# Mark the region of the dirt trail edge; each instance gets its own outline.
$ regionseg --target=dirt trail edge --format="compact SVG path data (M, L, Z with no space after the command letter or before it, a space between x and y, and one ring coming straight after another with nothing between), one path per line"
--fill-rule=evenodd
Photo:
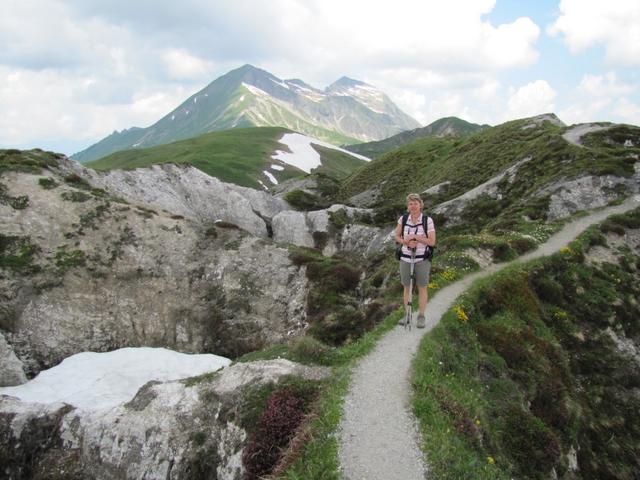
M349 480L416 480L428 478L428 463L420 448L421 441L417 422L410 409L410 369L412 361L422 336L433 328L459 295L465 291L476 279L489 275L514 262L522 262L553 253L569 243L590 225L600 222L610 215L627 211L640 206L640 195L635 195L619 205L608 207L572 221L551 237L536 250L510 262L497 264L470 275L444 288L429 302L426 313L426 329L413 328L409 332L399 325L382 337L372 352L364 358L354 367L348 392L345 398L340 426L337 434L339 445L338 453L343 477Z

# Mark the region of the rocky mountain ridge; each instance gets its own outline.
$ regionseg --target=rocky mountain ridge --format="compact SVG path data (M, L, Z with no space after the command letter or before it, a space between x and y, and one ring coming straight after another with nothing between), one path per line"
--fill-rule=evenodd
M419 127L418 123L398 108L384 93L365 83L344 77L323 90L316 89L299 80L282 80L268 72L250 65L245 65L220 77L200 91L191 96L179 106L152 125L145 128L135 127L114 133L86 149L73 155L72 158L83 163L100 158L119 150L148 147L197 136L204 133L240 127L261 126L273 126L284 127L337 145L382 139L404 130Z

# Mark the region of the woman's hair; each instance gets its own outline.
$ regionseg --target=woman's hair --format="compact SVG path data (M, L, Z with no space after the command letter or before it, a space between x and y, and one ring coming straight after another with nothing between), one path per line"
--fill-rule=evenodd
M424 204L422 199L419 194L415 193L410 193L406 198L406 202L408 205L409 201L416 201L420 203L421 210L423 208Z

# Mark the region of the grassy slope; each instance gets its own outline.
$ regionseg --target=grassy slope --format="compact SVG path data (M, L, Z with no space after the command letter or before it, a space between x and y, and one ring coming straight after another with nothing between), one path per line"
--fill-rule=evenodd
M322 161L322 165L311 172L314 173L324 173L339 179L345 178L357 169L367 164L367 162L335 149L329 148L314 144L312 144L313 148L321 155Z
M561 136L565 129L545 121L540 128L521 129L529 122L525 119L509 122L483 131L463 139L424 138L392 151L373 161L347 178L343 186L343 200L368 189L380 186L383 195L380 204L401 203L408 191L420 192L444 181L452 181L445 196L435 199L440 202L453 198L492 178L514 163L530 155L534 159L521 167L517 181L509 187L507 202L514 204L537 189L564 175L571 176L587 173L598 175L613 174L628 176L632 174L635 159L631 158L630 153L640 153L638 147L625 149L620 143L612 145L595 141L586 148L570 145ZM637 127L615 126L607 134L620 135L628 134L637 139L640 131Z
M154 147L142 149L132 149L114 153L101 159L86 163L88 167L98 170L107 170L119 168L130 169L164 163L183 163L190 164L208 174L224 181L255 188L261 188L256 179L261 177L261 172L269 167L271 155L277 150L281 150L286 147L278 142L279 137L290 130L278 127L258 127L254 128L241 128L209 133L192 138ZM317 171L341 178L345 177L366 162L332 149L316 146L324 164ZM269 170L280 182L296 176L305 175L302 171L294 167L287 167L282 171ZM266 185L270 184L266 178L261 179Z
M467 122L456 117L446 117L438 120L425 127L415 129L399 133L391 137L382 140L357 144L348 146L347 149L356 153L367 156L371 158L376 158L387 152L412 142L421 138L428 137L443 136L447 129L452 129L455 133L445 135L459 137L467 136L489 127L488 125L479 125Z
M452 309L424 339L414 362L414 410L421 423L424 441L434 477L442 479L547 478L553 467L562 478L569 466L564 456L572 446L578 446L578 472L565 478L611 478L632 479L639 468L637 453L640 444L639 399L630 392L640 386L640 374L631 361L614 348L610 338L603 331L610 326L629 337L638 336L638 273L640 258L627 248L623 250L625 259L618 265L606 263L596 268L585 263L584 255L592 246L607 244L601 232L623 232L626 227L640 228L640 209L612 217L599 226L592 227L567 248L550 257L512 268L480 281L458 300L459 310Z
M284 148L277 139L288 130L277 127L236 129L206 134L193 138L155 147L117 152L106 157L86 164L89 167L99 170L122 168L129 169L163 163L182 163L191 164L206 173L227 182L257 188L261 188L256 179L268 165L268 160L275 150ZM280 180L284 180L304 173L292 167L278 172L271 172Z

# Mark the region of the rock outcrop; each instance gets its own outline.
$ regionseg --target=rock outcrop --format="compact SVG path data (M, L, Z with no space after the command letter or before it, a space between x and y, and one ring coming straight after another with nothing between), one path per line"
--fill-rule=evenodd
M600 176L588 175L572 179L564 179L550 184L534 194L541 197L549 195L550 199L547 219L551 221L569 216L577 211L601 207L630 194L640 194L640 161L634 164L635 173L628 178L611 175L604 175Z
M274 241L321 249L324 255L332 255L339 251L365 255L378 251L393 243L393 238L388 229L382 229L368 225L359 224L357 220L371 217L371 210L351 207L334 203L330 208L314 211L305 212L293 211L284 211L275 216L272 223Z
M502 172L472 189L459 196L436 205L432 210L435 213L445 215L447 219L447 224L452 225L461 222L461 215L468 203L483 195L488 196L492 198L501 199L502 195L500 191L499 184L505 177L508 182L513 182L519 168L524 164L531 161L532 157L528 156L520 160ZM438 187L437 193L443 184L439 184L434 187ZM423 193L432 193L428 190Z
M65 159L59 163L61 171L73 172L87 179L93 186L102 188L113 195L119 196L129 201L145 204L203 223L219 220L233 223L256 236L267 237L269 221L278 213L291 207L283 200L262 191L223 182L216 178L210 176L190 165L164 164L130 170L97 171L84 167L77 162Z
M6 342L4 335L0 331L0 386L8 386L19 385L27 381L27 379L22 362L18 359L11 345Z
M99 410L79 409L64 403L44 404L23 402L8 396L0 396L0 470L2 477L11 480L34 478L97 479L153 479L188 480L202 478L214 478L220 480L242 480L244 473L242 454L247 438L246 410L251 407L246 400L248 393L293 376L310 380L319 380L326 377L330 370L325 367L309 367L280 359L276 360L234 364L215 373L176 381L146 383L129 402L113 408Z
M65 177L44 169L42 174L8 172L3 175L7 195L28 197L28 205L20 210L0 203L0 217L4 254L17 265L0 269L0 328L10 349L0 347L2 362L14 366L1 380L6 384L20 380L19 367L11 355L12 350L28 376L57 363L69 355L82 351L105 351L126 346L164 346L186 352L209 352L231 357L297 336L306 326L305 300L308 288L304 270L292 264L287 249L224 223L217 227L114 198L100 190L92 190L76 177ZM139 197L155 195L153 183L146 184L149 189L146 195L141 189ZM107 177L114 183L119 174L137 181L137 177L114 173ZM265 202L263 213L273 214ZM149 176L166 174L162 168ZM41 179L55 188L43 188Z

